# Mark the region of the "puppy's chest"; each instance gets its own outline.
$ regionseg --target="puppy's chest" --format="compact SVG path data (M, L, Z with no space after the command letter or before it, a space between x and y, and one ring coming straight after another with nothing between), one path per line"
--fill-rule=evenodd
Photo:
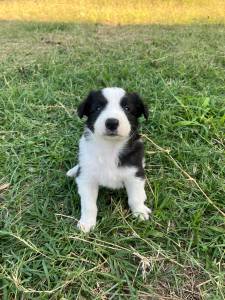
M118 147L106 147L105 145L97 144L90 144L85 144L85 150L86 154L83 158L81 162L82 165L85 166L85 172L88 172L88 176L91 176L96 179L99 185L111 188L119 188L123 187L124 183L124 179L132 173L134 172L132 168L124 167L119 167L119 156L121 149Z
M123 169L118 167L119 159L119 153L116 151L111 151L108 149L99 149L93 153L92 160L90 168L92 169L93 175L97 178L99 185L100 185L113 188L119 188L123 186Z
M122 169L118 167L118 161L117 157L111 156L111 157L107 155L105 156L98 156L97 155L95 164L93 165L94 167L93 172L95 168L96 171L97 169L97 173L95 170L95 178L96 177L99 184L100 185L107 187L114 188L119 188L123 186L123 171Z

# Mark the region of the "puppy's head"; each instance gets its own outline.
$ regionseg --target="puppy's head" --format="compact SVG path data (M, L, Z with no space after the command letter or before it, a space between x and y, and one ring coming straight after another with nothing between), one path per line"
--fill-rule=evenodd
M81 119L83 116L87 116L87 126L95 135L100 136L106 139L121 139L129 137L138 127L138 118L143 115L147 120L148 116L148 110L146 106L143 102L138 94L134 93L126 93L123 89L114 87L112 88L105 88L101 90L97 91L93 91L89 93L88 97L79 105L78 110L78 115Z

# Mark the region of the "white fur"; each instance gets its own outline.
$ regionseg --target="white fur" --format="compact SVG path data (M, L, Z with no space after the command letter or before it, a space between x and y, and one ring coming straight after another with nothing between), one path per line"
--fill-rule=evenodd
M135 176L137 169L134 167L118 167L118 161L119 153L125 148L129 137L130 127L129 121L119 104L120 99L124 96L125 91L118 88L107 88L103 90L103 95L108 101L107 107L100 115L96 121L94 127L94 133L88 129L85 135L80 139L79 148L79 164L67 172L67 176L76 176L79 166L80 168L80 173L76 180L78 187L78 192L81 198L81 217L78 226L83 232L88 232L96 226L97 210L97 199L99 186L102 186L114 189L125 187L128 195L128 203L134 216L139 217L146 221L149 217L150 209L145 206L146 195L144 188L145 180ZM114 117L118 119L120 123L118 132L120 137L105 137L105 119Z

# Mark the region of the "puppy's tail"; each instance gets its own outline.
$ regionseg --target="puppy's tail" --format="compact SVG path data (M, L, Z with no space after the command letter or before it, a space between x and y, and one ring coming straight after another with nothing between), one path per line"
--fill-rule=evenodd
M78 166L80 165L77 165L75 166L69 170L66 174L68 177L76 177L78 175L80 167Z

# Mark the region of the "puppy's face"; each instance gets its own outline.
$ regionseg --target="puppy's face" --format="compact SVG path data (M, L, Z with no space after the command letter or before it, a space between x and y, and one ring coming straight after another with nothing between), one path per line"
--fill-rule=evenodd
M135 93L126 93L123 89L119 88L105 88L98 91L92 91L84 101L80 105L78 108L78 114L80 118L87 115L87 126L95 135L100 136L106 139L121 139L126 138L132 134L136 130L138 126L138 118L143 114L147 120L148 115L148 111L146 106L143 103L140 97Z

